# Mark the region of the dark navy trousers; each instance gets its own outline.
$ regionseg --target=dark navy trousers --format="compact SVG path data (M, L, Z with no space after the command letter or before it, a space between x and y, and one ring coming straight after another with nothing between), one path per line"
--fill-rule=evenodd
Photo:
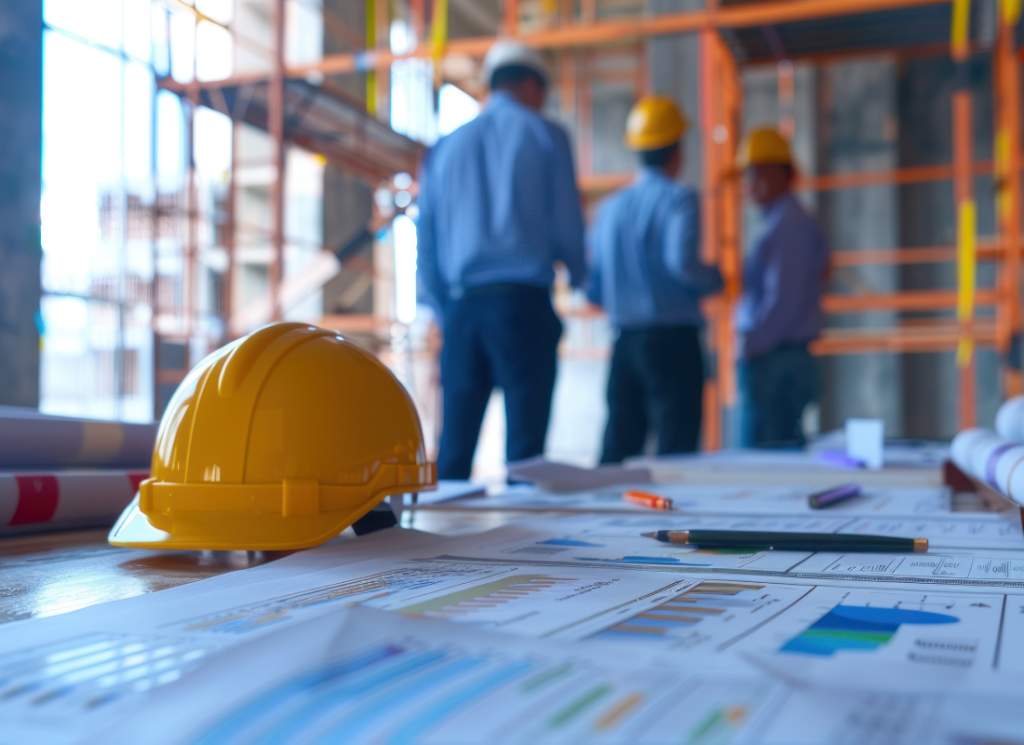
M765 354L741 361L738 368L739 387L741 392L741 446L747 448L802 447L806 442L802 427L802 417L805 406L815 400L817 395L816 364L805 343L786 342Z
M557 346L563 327L552 308L549 289L512 284L493 284L469 289L461 298L449 301L444 310L444 341L441 357L441 382L443 394L443 425L438 458L438 477L444 479L468 479L483 418L493 387L500 387L504 392L507 437L506 456L509 462L542 454L549 420L557 363Z
M642 453L649 429L656 433L658 455L697 451L701 426L704 367L698 327L692 326L672 326L624 329L620 330L613 352L607 392L608 416L601 459L601 463L615 463Z

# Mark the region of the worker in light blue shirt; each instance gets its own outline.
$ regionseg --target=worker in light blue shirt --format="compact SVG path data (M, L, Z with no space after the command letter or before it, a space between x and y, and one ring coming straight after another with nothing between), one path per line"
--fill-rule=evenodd
M700 297L720 291L723 283L718 269L700 262L700 205L694 190L674 180L683 166L681 141L688 124L670 98L649 96L636 104L627 121L626 145L638 153L643 167L635 182L612 196L602 207L591 234L589 300L603 308L617 334L611 362L607 392L608 413L601 462L610 463L641 453L650 429L656 433L658 454L690 452L698 448L701 420L704 367L699 335L702 319L699 307Z
M784 447L804 445L802 417L805 407L817 397L816 367L807 344L819 336L825 320L820 302L827 276L828 252L825 237L817 222L807 214L791 192L794 167L789 145L775 129L763 128L751 132L740 148L740 167L744 170L748 195L760 206L762 217L761 227L746 258L743 276L743 293L737 309L736 323L740 344L739 380L742 397L741 444L745 447Z
M568 137L562 128L541 116L549 75L538 51L514 42L497 42L484 59L485 78L493 93L480 116L440 140L427 156L420 177L417 266L421 300L433 307L444 336L441 364L443 427L438 458L438 476L447 479L468 479L485 409L494 386L504 389L508 461L542 455L548 426L562 324L553 311L550 295L556 261L566 266L573 286L581 284L585 274L583 224Z

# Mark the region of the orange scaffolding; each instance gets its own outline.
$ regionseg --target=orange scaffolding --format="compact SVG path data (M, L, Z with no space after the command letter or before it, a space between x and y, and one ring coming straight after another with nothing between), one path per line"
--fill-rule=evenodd
M991 162L974 160L971 88L958 84L951 111L953 146L948 164L837 174L804 175L798 180L797 189L817 192L885 184L912 184L942 181L953 182L961 227L957 246L891 248L833 253L833 267L956 262L961 266L959 290L907 290L881 294L829 294L823 301L827 314L958 310L958 319L900 320L891 327L872 329L830 329L811 348L817 355L961 351L957 414L963 427L975 420L974 347L994 347L1003 361L1001 384L1004 396L1022 392L1021 373L1007 363L1012 344L1021 332L1020 269L1021 252L1020 53L1016 42L1017 3L999 0L994 44L989 52L966 32L949 34L950 20L958 13L971 14L968 0L708 0L702 10L656 15L603 13L601 0L524 2L503 0L497 32L556 54L561 110L575 115L581 190L593 197L628 182L630 174L594 173L591 82L602 76L634 81L635 95L647 85L645 39L688 32L699 35L704 256L719 265L726 280L725 293L708 304L709 340L717 365L705 392L705 448L722 445L723 411L735 401L733 308L741 292L742 235L741 228L742 197L732 166L741 131L743 99L742 72L746 65L774 64L779 72L780 128L792 132L794 97L793 61L818 63L874 55L902 58L949 55L962 67L972 55L991 54L996 95L996 154ZM318 63L290 66L281 61L281 36L275 37L276 65L270 78L271 98L268 127L279 143L284 111L279 99L284 81L319 75L365 74L370 78L402 59L433 57L442 75L472 92L471 77L448 74L459 62L479 60L498 37L446 38L441 56L429 37L428 3L417 0L407 2L418 44L411 52L397 55L381 44L390 4L372 0L378 32L367 36L364 51L325 55ZM819 23L832 24L817 44L801 50L776 50L752 60L738 60L727 35ZM920 13L931 24L938 11L946 26L939 39L915 37L913 21L877 43L847 44L844 28L857 29L864 19L899 13ZM997 235L977 243L962 207L972 200L975 177L992 174L997 192ZM973 262L995 262L996 285L973 290ZM610 55L633 55L634 73L599 71L598 62ZM239 78L192 86L208 88L250 85L257 81ZM975 307L995 314L974 318ZM274 0L280 18L282 2ZM274 227L282 222L275 210Z

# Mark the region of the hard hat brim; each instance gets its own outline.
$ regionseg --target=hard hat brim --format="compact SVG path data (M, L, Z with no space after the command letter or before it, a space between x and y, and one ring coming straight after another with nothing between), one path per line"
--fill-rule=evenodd
M212 538L214 532L208 529L189 530L187 526L178 524L183 529L170 533L154 527L140 508L138 494L130 505L126 508L108 536L108 541L111 545L128 548L195 550L248 550L281 551L311 548L322 544L341 533L354 522L371 510L379 502L371 502L355 512L347 515L325 530L323 522L312 526L312 530L301 531L300 535L292 535L276 530L265 531L262 539L252 537L252 531L242 529L234 532L224 531Z
M193 550L256 550L273 551L296 550L315 547L335 537L372 509L387 496L436 489L435 483L419 485L397 485L377 492L377 497L350 511L336 511L333 520L323 521L324 514L286 518L292 525L286 531L280 522L282 517L225 513L215 515L222 527L225 519L231 523L232 529L213 530L203 519L216 513L209 513L205 516L183 515L175 521L175 532L171 533L154 527L140 507L139 493L122 513L108 535L108 541L111 545L128 548Z

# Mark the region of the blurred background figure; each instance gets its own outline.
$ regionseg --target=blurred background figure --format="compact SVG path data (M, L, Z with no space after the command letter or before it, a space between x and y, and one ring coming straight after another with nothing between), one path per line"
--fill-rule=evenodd
M422 169L417 261L423 301L434 309L445 338L440 362L443 397L443 425L438 458L439 478L468 478L484 413L493 388L501 387L505 395L508 462L543 454L551 406L562 325L553 310L550 297L555 260L566 264L574 287L584 278L583 226L569 140L562 128L540 116L548 85L548 74L539 52L519 43L497 42L484 59L484 76L493 93L480 116L439 141L429 154Z
M748 447L803 446L802 416L805 406L817 397L817 379L814 361L808 350L808 343L819 336L825 321L820 302L827 274L828 251L824 234L816 221L808 215L790 190L796 172L788 143L775 129L762 128L751 131L740 147L738 167L743 170L747 195L758 205L762 219L760 229L746 255L743 277L743 294L737 309L736 326L740 339L739 383L742 394L741 446Z
M625 145L637 153L642 168L634 183L616 193L603 205L593 229L589 299L606 310L611 326L617 331L607 389L608 417L600 462L616 462L642 452L649 430L656 433L658 454L696 451L700 432L704 366L699 334L703 322L698 303L701 297L722 289L722 277L717 268L700 263L700 206L695 191L675 181L683 165L681 142L689 123L669 97L650 96L639 101L628 115Z

